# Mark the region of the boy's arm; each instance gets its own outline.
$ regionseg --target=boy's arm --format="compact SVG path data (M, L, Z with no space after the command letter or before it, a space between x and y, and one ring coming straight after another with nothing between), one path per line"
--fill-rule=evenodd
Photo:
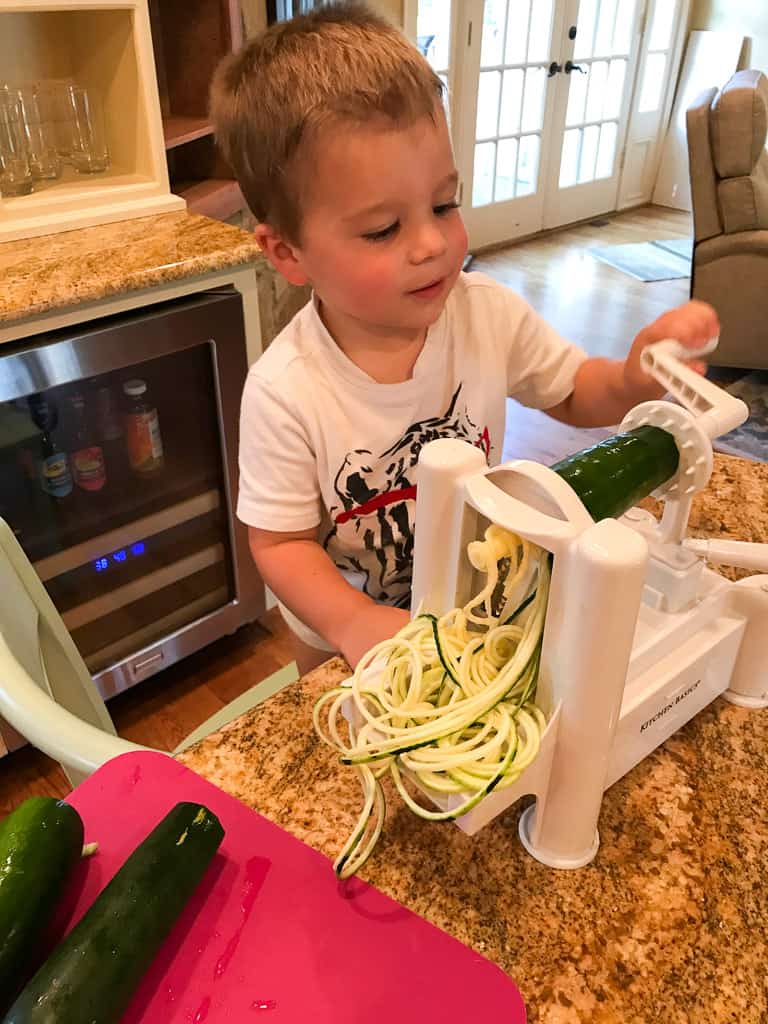
M351 586L343 577L328 554L316 540L316 529L287 533L268 531L249 526L249 544L256 565L265 583L289 610L342 653L353 668L363 655L377 643L392 636L410 620L406 610L378 604Z
M664 389L641 369L640 358L643 349L652 343L669 338L676 339L687 348L698 349L719 332L719 322L715 310L706 303L694 300L664 314L638 334L625 362L598 358L588 359L578 368L572 392L563 402L545 411L553 418L577 427L607 426L618 423L631 408L641 402L662 397ZM693 362L691 366L703 372L703 364Z

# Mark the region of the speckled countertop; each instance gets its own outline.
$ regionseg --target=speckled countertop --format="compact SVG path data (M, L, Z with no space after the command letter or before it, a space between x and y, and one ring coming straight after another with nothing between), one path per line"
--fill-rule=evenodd
M601 848L592 864L575 872L549 870L524 853L517 836L518 804L471 839L453 825L428 823L416 818L388 791L388 819L378 846L362 873L367 880L500 965L516 981L526 1001L530 1021L539 1024L766 1024L768 1012L768 711L747 711L718 699L607 792L600 819ZM359 810L359 789L355 779L315 737L310 714L315 697L349 673L342 659L334 659L179 757L184 763L332 859L349 832ZM718 455L711 488L697 498L691 521L692 534L768 541L768 467Z
M0 323L29 318L54 309L65 308L127 292L261 260L261 252L252 236L236 227L182 211L162 215L128 220L45 236L0 244Z

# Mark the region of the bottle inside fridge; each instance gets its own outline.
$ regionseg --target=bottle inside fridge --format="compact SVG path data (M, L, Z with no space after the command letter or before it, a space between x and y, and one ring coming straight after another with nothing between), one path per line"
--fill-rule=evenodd
M104 452L95 431L93 423L93 410L87 406L84 394L78 391L71 395L71 409L73 421L73 436L71 458L72 472L76 485L87 492L100 491L104 486L107 480Z
M148 392L146 381L135 378L123 383L123 392L126 397L126 412L125 416L127 449L130 466L138 474L153 474L163 468L163 446L157 409Z

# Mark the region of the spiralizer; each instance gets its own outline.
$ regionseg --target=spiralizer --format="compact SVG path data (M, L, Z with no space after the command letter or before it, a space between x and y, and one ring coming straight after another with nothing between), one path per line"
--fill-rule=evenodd
M661 521L636 506L603 519L596 511L599 495L589 493L589 472L595 472L593 491L621 489L635 502L651 488L632 492L618 438L603 443L592 467L577 457L569 480L568 459L555 470L521 459L488 469L482 452L465 442L444 438L424 446L420 459L412 610L438 617L469 601L478 588L477 572L466 557L467 546L494 523L551 553L553 568L542 644L536 702L547 717L538 755L512 786L491 792L456 823L472 835L526 793L537 798L520 818L520 838L526 849L543 864L562 869L586 865L598 850L597 824L603 792L718 696L750 708L768 707L768 545L688 539L685 535L693 494L707 486L713 466L712 439L742 424L749 413L745 405L691 370L680 358L692 356L673 340L651 345L643 354L644 367L676 400L647 401L630 411L621 425L622 433L648 428L677 447L676 470L652 490L665 504ZM706 568L706 560L766 572L733 583ZM459 796L421 789L443 811L460 804Z

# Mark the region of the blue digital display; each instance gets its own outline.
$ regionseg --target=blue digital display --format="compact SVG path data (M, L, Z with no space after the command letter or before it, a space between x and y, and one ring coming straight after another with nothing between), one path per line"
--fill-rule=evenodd
M95 572L102 573L106 571L113 566L118 566L134 558L144 555L146 552L146 545L144 541L139 541L131 544L129 548L122 548L107 555L94 560L93 565Z

